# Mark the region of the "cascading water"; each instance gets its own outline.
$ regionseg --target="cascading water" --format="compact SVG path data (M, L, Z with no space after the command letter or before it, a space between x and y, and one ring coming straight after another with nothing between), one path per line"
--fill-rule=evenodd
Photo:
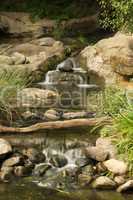
M77 66L75 60L72 58L68 58L63 62L58 65L57 66L56 70L51 71L47 72L44 82L39 83L40 86L46 89L51 89L49 90L57 91L59 95L60 99L58 107L59 106L60 108L75 109L85 109L87 105L87 97L88 91L98 89L98 86L93 84L88 84L87 73L86 71L85 71L81 68Z

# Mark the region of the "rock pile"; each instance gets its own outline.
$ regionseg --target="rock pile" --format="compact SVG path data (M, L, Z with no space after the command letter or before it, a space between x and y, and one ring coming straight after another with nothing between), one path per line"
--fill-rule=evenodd
M127 164L122 161L118 160L110 155L108 150L109 149L102 145L108 143L111 147L111 142L109 139L99 138L96 142L96 146L88 146L85 144L74 148L82 148L82 152L81 156L77 155L73 164L68 162L71 159L66 156L70 154L59 153L54 150L48 153L46 150L41 151L34 148L31 148L15 150L9 143L3 139L0 139L0 160L1 164L0 175L0 180L6 182L13 180L15 177L19 177L30 176L35 177L39 180L38 185L42 187L54 189L65 189L66 187L71 188L91 188L104 190L117 189L118 192L124 192L133 189L133 181L128 176L128 169ZM116 151L115 150L112 144L112 152ZM68 149L69 152L72 149Z

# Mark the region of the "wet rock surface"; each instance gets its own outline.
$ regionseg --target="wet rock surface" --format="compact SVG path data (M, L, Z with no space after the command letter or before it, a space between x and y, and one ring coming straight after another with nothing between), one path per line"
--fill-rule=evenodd
M52 156L50 160L50 163L55 167L59 167L59 168L63 167L68 163L67 159L64 155L56 154Z
M34 148L28 148L30 149L26 149L23 151L23 155L27 157L32 163L37 163L35 164L45 162L46 158L46 156L41 152Z

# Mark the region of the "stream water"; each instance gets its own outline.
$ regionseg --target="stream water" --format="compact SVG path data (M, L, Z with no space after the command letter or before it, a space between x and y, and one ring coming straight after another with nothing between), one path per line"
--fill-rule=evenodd
M8 185L9 184L0 184L0 200L132 200L132 194L128 194L124 195L111 191L96 191L87 189L83 190L73 191L69 193L65 193L57 191L47 190L43 188L36 186L36 184L32 183L28 183L24 181L20 181L22 182L13 183Z
M33 181L32 177L28 177L20 180L15 180L11 183L0 183L0 200L132 200L132 194L126 194L122 195L114 191L98 191L89 189L75 189L63 191L54 190L50 190L39 186L36 181ZM95 143L97 135L92 135L88 130L84 129L70 129L72 130L66 129L68 130L55 131L51 131L36 133L33 135L27 135L25 138L25 135L12 135L7 137L16 147L21 145L22 146L35 146L40 148L48 152L51 148L55 151L59 153L65 153L66 157L69 158L69 164L73 163L75 157L80 156L80 151L81 149L77 147L87 144L91 144Z

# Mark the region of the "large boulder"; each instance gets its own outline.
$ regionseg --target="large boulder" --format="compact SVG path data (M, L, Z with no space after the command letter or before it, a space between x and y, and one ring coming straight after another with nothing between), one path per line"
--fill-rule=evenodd
M5 140L1 138L0 139L0 159L12 152L12 148L10 144Z
M102 85L102 86L109 85L115 85L121 82L121 84L125 81L126 77L130 76L129 77L133 75L133 40L132 36L119 33L118 33L112 37L105 39L102 40L97 43L93 46L89 46L84 49L80 54L80 62L81 66L85 68L87 70L90 77L90 81L92 82L96 82Z
M46 90L35 88L26 88L24 89L18 93L17 104L18 107L31 108L41 108L45 109L50 106L51 106L55 107L53 106L57 105L58 101L58 94L55 92L50 90Z

